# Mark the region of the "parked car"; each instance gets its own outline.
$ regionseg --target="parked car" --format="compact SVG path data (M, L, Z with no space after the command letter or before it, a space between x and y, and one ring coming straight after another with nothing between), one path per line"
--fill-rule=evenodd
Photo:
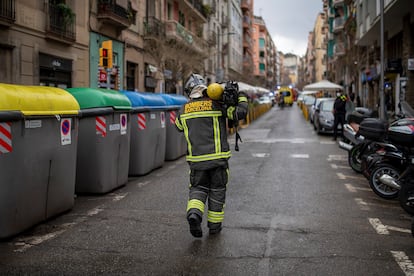
M315 110L314 123L314 127L315 129L318 134L325 133L333 133L334 118L333 111L333 107L335 99L334 98L331 98L321 101Z
M309 111L309 120L312 125L314 125L314 121L315 111L320 102L324 100L331 99L333 98L315 98L314 104L311 105Z

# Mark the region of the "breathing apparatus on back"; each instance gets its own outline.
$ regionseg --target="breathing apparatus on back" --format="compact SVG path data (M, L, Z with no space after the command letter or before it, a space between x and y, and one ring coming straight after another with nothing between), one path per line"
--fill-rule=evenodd
M214 83L209 85L207 89L207 93L208 97L214 100L217 100L221 102L225 105L227 111L230 110L232 114L234 114L235 118L232 118L232 125L235 130L235 151L239 151L238 143L239 139L242 142L241 138L238 132L238 122L236 106L238 105L239 91L239 87L237 82L232 81L228 81L224 84Z

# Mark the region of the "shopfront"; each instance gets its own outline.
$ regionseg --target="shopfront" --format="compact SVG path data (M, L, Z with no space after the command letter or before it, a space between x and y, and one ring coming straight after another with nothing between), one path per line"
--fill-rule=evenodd
M67 88L72 87L72 60L62 58L41 53L39 55L39 84L43 86L47 86L63 88Z

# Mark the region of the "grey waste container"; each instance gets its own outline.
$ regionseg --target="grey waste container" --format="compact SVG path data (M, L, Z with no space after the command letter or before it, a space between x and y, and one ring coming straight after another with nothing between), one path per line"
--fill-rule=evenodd
M78 116L79 106L76 100L68 93L62 89L50 87L0 84L0 205L0 238L6 238L17 234L49 218L71 209L74 204L74 193L76 169L76 154L78 131Z
M178 115L182 107L188 100L187 98L181 95L169 94L160 94L165 100L167 105L166 122L166 147L165 160L169 161L177 159L180 157L185 155L187 151L187 143L185 137L183 133L178 131L175 125L175 119Z
M131 117L131 144L129 168L129 176L144 175L157 168L162 167L165 162L166 134L166 105L165 101L160 95L155 93L122 91L128 97L132 104Z
M77 160L77 170L75 192L81 194L99 194L106 193L128 183L128 172L130 145L130 113L131 105L127 97L118 91L105 89L81 88L68 88L67 91L73 95L79 103L80 107L79 132Z

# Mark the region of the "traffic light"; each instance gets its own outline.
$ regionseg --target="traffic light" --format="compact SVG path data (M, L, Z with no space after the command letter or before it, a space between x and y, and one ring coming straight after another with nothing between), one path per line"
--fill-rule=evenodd
M107 68L112 68L113 66L113 47L112 40L102 41L102 46L103 52L102 50L103 57L105 53L106 59L106 66L103 66ZM103 62L105 61L104 59Z
M104 48L100 48L99 51L99 57L100 55L99 62L99 66L106 68L108 67L108 49Z

